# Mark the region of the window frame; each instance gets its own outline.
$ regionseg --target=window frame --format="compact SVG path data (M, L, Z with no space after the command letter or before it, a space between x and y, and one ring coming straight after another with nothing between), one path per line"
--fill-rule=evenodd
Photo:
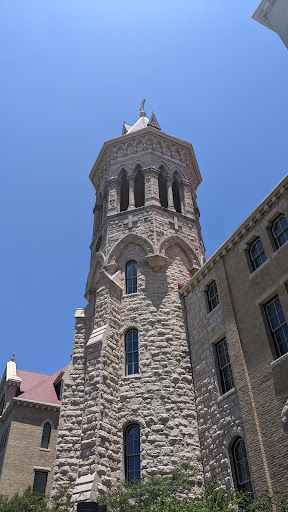
M276 354L276 359L282 356L288 352L288 327L286 319L284 314L282 305L279 298L278 293L264 305L265 312L268 323L269 331L272 338L273 344L274 349ZM284 331L284 335L285 339L284 342L287 346L287 350L281 353L279 341L277 337L277 333L281 330ZM271 304L276 302L278 299L281 309L279 310L276 309L276 305L274 306L276 313L270 316L268 308ZM271 320L276 314L279 321L279 325L274 328ZM282 311L283 318L285 319L281 324L279 315Z
M267 262L267 258L262 241L260 237L258 237L252 242L251 243L249 249L249 255L252 268L252 271L254 271L265 263L266 260ZM261 249L255 257L252 253L252 251L254 246L260 242L261 243L262 249L262 251ZM261 260L261 263L259 264L258 265L257 260L260 256ZM262 258L262 257L264 254L264 262Z
M231 450L233 465L233 470L234 484L236 488L240 491L247 492L251 493L249 498L252 499L254 494L253 489L251 473L247 450L245 441L242 437L238 436L233 443ZM249 479L244 480L240 481L239 465L240 466L241 462L243 466L243 461L244 459L245 469L249 475ZM242 453L244 447L245 454L245 458L240 460L236 460L236 449L240 442L242 445ZM248 484L249 489L245 488Z
M136 261L135 260L131 260L126 263L125 270L125 281L126 291L126 295L131 295L137 293L138 289L138 266ZM136 272L134 276L128 277L128 270L130 265L134 264L136 268ZM130 282L132 282L132 291L129 291L130 286Z
M288 224L286 216L282 213L281 213L272 221L271 232L275 246L276 250L277 250L285 244L288 240ZM287 224L285 228L283 229L276 235L274 231L275 226L276 222L279 222L281 218L284 218ZM286 240L284 242L280 244L279 242L279 238L282 234L286 234L285 235Z
M48 471L44 471L36 470L35 468L34 473L33 491L34 492L36 492L40 494L44 495L46 491L48 476ZM35 487L36 483L36 475L42 475L40 474L46 475L45 481L45 485L40 488L37 488ZM41 482L41 479L40 480Z
M220 302L219 293L217 285L215 278L208 286L207 284L207 289L206 294L207 298L208 310L209 313L215 309L218 305ZM210 295L210 291L215 284L216 290L216 292L212 297L211 299ZM215 298L217 303L213 306L213 301L215 300Z
M43 423L42 433L41 446L39 446L43 449L48 449L49 447L50 440L51 436L51 432L52 428L50 423L49 421L45 421L44 425ZM48 433L45 433L45 428L47 431L47 427L48 425L49 429ZM46 445L47 443L47 447Z
M221 339L221 340L214 344L216 353L217 361L217 366L220 384L219 388L221 388L221 395L225 394L235 387L234 379L232 370L232 366L226 337ZM219 348L221 344L226 344L224 345L225 349L225 355L228 360L227 364L222 365L221 360L221 355L219 352ZM230 375L228 379L225 379L225 371L228 367ZM230 379L231 387L228 388L226 382L229 382Z
M125 374L126 376L137 375L139 374L139 339L138 330L134 328L130 328L126 333L125 336ZM127 345L129 344L127 343L132 343L132 350L128 350ZM129 372L129 366L132 365L133 370L130 374ZM129 357L130 353L132 356L132 361L128 362ZM137 333L137 335L136 339L133 339L133 333ZM134 347L134 343L137 342L137 348L135 351ZM128 339L128 338L131 333L132 335L132 339ZM135 366L137 369L137 371L135 371ZM137 357L134 356L137 354Z
M136 483L141 480L141 430L139 424L135 423L131 423L124 429L124 463L125 475L125 479L128 483L132 484ZM128 434L133 428L137 428L139 435L139 450L128 455ZM132 473L132 471L129 471L129 459L133 457L134 459L134 478L130 480L129 473ZM135 470L135 460L136 456L139 463L139 477L135 480L135 474L137 470ZM134 448L134 442L135 438L133 437L132 442L133 440L133 450Z

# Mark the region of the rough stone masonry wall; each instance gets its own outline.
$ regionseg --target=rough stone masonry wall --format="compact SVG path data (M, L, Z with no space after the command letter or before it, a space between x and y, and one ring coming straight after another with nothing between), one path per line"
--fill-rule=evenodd
M125 236L131 233L135 233L153 243L156 251L163 237L178 235L187 242L194 251L201 265L204 261L204 248L201 235L201 230L198 220L189 218L181 214L166 209L161 207L149 206L151 207L142 207L126 212L121 213L107 218L106 222L95 238L91 246L92 260L95 253L95 249L98 238L102 235L102 242L100 250L106 257L116 244Z
M74 340L72 357L69 366L65 373L65 379L62 394L62 401L57 440L55 462L53 480L53 491L57 488L72 482L75 483L77 477L79 464L82 423L83 403L85 385L86 353L85 355L86 345L89 338L91 329L91 318L85 316L84 310L78 310L79 314L76 318L76 322Z
M120 384L119 431L119 439L123 439L123 431L129 422L139 423L141 431L141 469L143 475L166 473L180 460L186 459L195 463L200 453L195 403L190 360L183 311L178 291L178 283L188 280L190 274L187 270L188 262L180 249L174 246L166 252L170 262L162 270L155 272L145 263L145 253L141 248L131 244L123 252L118 261L124 279L125 263L131 259L136 259L138 267L138 290L136 294L122 296L123 320L121 333L122 359L121 365L122 377ZM125 376L125 364L124 341L125 334L129 328L138 328L140 374ZM124 456L122 448L121 461Z
M218 368L217 357L214 343L226 337L228 348L231 341L228 334L223 321L220 295L220 303L212 311L208 312L205 296L206 285L216 279L219 291L221 295L221 287L218 282L223 278L213 272L207 276L206 280L193 290L185 299L190 342L193 373L199 429L201 452L204 457L203 463L205 479L212 475L222 479L224 484L229 487L233 484L232 473L229 452L229 446L232 440L238 435L245 437L238 397L236 389L225 394L222 394L220 379L217 369Z
M87 361L81 448L81 458L78 475L80 479L86 475L96 473L94 485L96 491L109 488L119 476L119 440L117 436L118 426L119 380L119 337L121 314L121 289L110 280L108 276L102 273L97 283L96 295L94 329L108 324L109 328L106 339L101 343L87 347Z

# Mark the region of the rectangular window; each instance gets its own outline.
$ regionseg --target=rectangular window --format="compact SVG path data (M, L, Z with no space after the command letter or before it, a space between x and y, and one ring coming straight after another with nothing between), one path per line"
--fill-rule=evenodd
M219 298L217 286L216 281L213 281L210 285L207 291L208 302L209 308L209 312L211 312L219 303Z
M277 296L265 306L265 308L275 348L277 356L279 357L288 352L288 328L281 304L278 296Z
M47 482L48 472L40 471L35 471L34 481L33 486L33 491L42 494L46 493L45 492Z
M217 343L216 346L217 356L218 360L218 364L221 382L222 392L223 394L227 392L234 387L234 383L231 364L226 339L224 339Z

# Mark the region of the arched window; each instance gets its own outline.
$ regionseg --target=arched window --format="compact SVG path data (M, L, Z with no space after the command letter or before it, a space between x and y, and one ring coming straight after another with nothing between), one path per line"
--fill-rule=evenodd
M134 424L127 427L125 434L125 475L127 482L133 484L140 480L141 475L140 472L140 429L138 425Z
M281 247L288 239L288 223L286 218L282 213L274 222L272 228L272 232L275 243L277 248Z
M48 449L50 439L51 431L51 426L49 422L46 422L43 427L42 439L41 444L41 448L45 448Z
M128 209L129 199L129 186L126 173L124 171L121 178L120 187L120 211L125 211Z
M164 175L163 171L161 170L158 176L158 177L159 197L161 206L167 208L168 206L167 186L166 178Z
M136 293L137 291L137 263L134 261L130 261L126 266L126 293L129 294Z
M126 375L139 374L139 366L138 343L138 331L133 329L128 331L125 338L125 342L126 364Z
M135 198L135 206L136 208L142 206L144 206L145 202L145 191L144 176L142 171L140 167L136 173L135 180L135 188L134 192Z
M236 482L235 482L237 489L244 492L248 492L253 493L250 472L247 455L245 444L243 439L239 437L236 441L233 446L233 459L235 471Z
M181 213L181 206L180 193L179 184L177 179L174 175L174 181L173 179L172 185L173 199L174 205L176 212Z
M255 270L259 267L265 262L267 258L263 247L262 241L258 237L251 245L249 253L250 253L250 257L253 269L254 270Z

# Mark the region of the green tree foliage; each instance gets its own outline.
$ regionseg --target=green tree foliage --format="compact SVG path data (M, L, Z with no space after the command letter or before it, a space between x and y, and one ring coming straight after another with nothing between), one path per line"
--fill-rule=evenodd
M238 511L245 512L288 512L288 501L278 489L272 497L268 492L263 493L257 500L251 500L249 496L235 490L222 488L218 481L211 480L201 489L197 484L198 469L187 462L183 462L165 476L152 476L133 485L122 482L111 492L103 493L97 502L107 504L108 512L234 512ZM0 495L0 512L71 512L76 508L69 504L69 498L72 489L65 487L51 498L35 493L29 487L20 497L17 493L11 498Z
M256 500L251 500L250 496L232 489L221 488L221 483L210 479L201 490L197 485L197 479L198 469L187 462L182 462L166 476L152 476L143 481L130 485L125 482L120 483L113 491L102 494L99 502L106 504L109 512L233 512L237 511L254 512L288 512L288 500L278 490L273 497L267 491ZM197 488L198 492L194 493Z
M67 496L69 496L69 489L67 487L62 489L51 498L49 498L31 490L31 488L27 488L22 495L16 494L10 498L6 496L0 495L0 512L71 512L72 508L67 502L68 501Z

